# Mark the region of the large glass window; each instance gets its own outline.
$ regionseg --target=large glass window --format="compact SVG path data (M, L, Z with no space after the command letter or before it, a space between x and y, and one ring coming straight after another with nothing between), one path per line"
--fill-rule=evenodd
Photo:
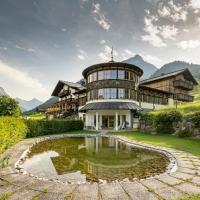
M103 71L99 71L98 74L98 80L103 80Z
M111 88L111 94L110 98L112 99L116 99L117 97L117 89L115 88Z
M95 72L91 74L88 76L88 83L92 82L97 80L97 72Z
M125 77L125 72L122 70L118 70L118 79L124 79Z
M125 89L123 88L119 88L118 91L118 97L119 99L122 98L124 99L125 97Z
M111 79L117 79L117 70L111 70Z

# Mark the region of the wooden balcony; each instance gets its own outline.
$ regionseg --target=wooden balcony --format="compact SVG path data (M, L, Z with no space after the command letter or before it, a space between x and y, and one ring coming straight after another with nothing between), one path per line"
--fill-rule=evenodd
M65 90L61 92L57 95L61 98L67 96L71 94L70 90Z
M188 102L192 102L194 99L194 97L190 95L178 93L179 94L175 94L175 100L184 101Z
M175 80L173 83L174 87L181 88L187 90L193 90L193 84L180 80Z

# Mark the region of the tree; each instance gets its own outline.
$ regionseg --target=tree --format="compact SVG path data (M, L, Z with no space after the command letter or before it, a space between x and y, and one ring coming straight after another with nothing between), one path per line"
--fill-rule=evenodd
M19 107L18 102L11 98L7 96L1 96L0 99L0 116L19 116L21 112Z

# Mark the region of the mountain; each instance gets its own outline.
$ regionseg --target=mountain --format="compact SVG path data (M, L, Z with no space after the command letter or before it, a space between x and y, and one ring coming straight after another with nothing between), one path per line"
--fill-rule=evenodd
M0 88L0 96L8 96L4 89L1 87Z
M37 112L39 110L45 110L46 109L51 105L59 101L59 98L57 97L52 97L40 105L35 107L36 108L34 108L30 110L25 112L24 114L29 114L35 112Z
M144 60L140 55L135 55L135 56L123 61L125 63L127 63L135 65L139 67L143 70L144 73L142 77L140 78L142 79L146 79L150 77L150 75L151 75L156 72L158 68L152 64L149 63L145 61Z
M20 107L22 111L23 112L27 110L30 110L42 104L44 102L39 101L38 99L34 98L33 99L29 101L18 98L16 98L16 100L19 104Z
M195 78L200 80L200 65L194 64L189 63L181 61L175 61L164 65L154 73L150 76L152 77L156 77L161 75L162 74L170 73L171 72L186 68L188 68Z

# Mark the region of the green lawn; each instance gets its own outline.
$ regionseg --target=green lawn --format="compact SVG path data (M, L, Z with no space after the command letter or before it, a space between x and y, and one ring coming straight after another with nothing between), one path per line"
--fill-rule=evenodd
M200 140L198 139L180 138L178 136L168 135L162 135L140 132L112 132L108 134L127 136L130 140L131 139L138 141L141 141L149 144L153 144L162 146L169 147L191 153L196 156L200 157Z
M182 113L183 115L192 114L196 112L199 112L200 110L200 101L194 101L196 102L186 103L184 105L184 103L180 105L177 106L177 110L174 104L174 106L167 106L163 108L159 109L157 109L151 112L153 114L157 114L161 112L169 111L173 111L176 110Z
M195 195L190 197L181 198L177 200L200 200L200 194L199 195Z

